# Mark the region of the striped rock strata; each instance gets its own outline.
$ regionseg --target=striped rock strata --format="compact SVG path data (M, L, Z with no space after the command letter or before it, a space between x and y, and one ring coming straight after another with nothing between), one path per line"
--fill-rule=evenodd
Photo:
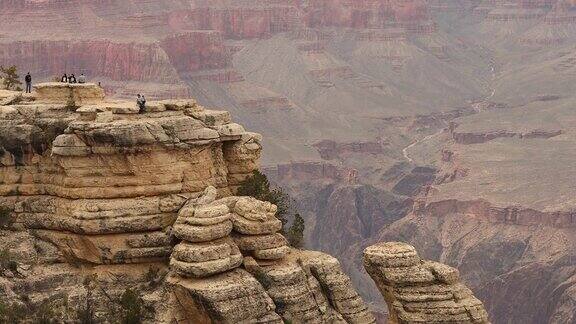
M377 285L385 299L389 309L389 323L488 323L488 315L483 305L460 280L458 270L440 263L421 260L414 247L403 243L392 242L383 243L368 247L364 252L364 266Z
M0 304L26 308L33 317L38 307L50 307L55 321L77 322L78 305L92 304L95 322L116 322L122 314L118 309L121 296L127 289L137 290L143 302L143 321L157 323L314 323L375 323L374 318L335 259L322 253L290 249L281 233L282 224L276 217L277 206L248 197L233 196L238 186L258 168L262 137L232 122L229 112L201 108L194 100L174 100L150 102L141 114L135 103L102 98L102 89L95 85L41 84L32 95L4 91L0 93L0 282Z

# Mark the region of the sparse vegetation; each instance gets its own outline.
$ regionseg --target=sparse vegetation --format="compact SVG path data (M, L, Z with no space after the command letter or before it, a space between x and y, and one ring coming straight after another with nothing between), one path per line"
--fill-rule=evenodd
M3 207L0 207L0 229L5 229L10 227L12 223L11 215L11 211L9 208L5 207L1 206Z
M161 270L159 267L155 266L150 266L147 272L146 272L144 276L144 280L152 287L157 286L161 281L162 277Z
M0 301L0 323L3 323L5 321L5 317L7 312L7 305Z
M266 175L256 169L251 177L244 181L238 190L238 195L243 196L250 196L263 201L267 201L276 205L278 208L276 215L283 225L282 233L286 236L292 246L299 248L303 246L303 235L305 228L305 223L303 218L296 211L294 201L281 187L272 187ZM292 220L292 225L288 227L291 220Z
M142 301L139 294L135 291L128 288L123 294L120 300L120 305L122 309L122 313L121 324L138 324L142 322L143 316L143 308Z
M93 284L95 280L95 277L89 276L84 279L83 285L86 290L86 296L85 305L79 307L77 314L77 318L79 323L84 324L92 324L96 323L94 312L94 309L92 296L93 288Z
M34 323L37 324L47 324L58 323L55 319L54 313L51 307L50 303L44 303L36 310L35 315L35 319Z
M13 303L9 305L5 303L0 301L0 323L21 323L25 318L27 314L26 308L24 306Z
M1 251L0 252L0 271L10 270L13 273L17 273L17 269L18 265L16 261L13 260L11 254L7 248L6 248Z
M305 222L303 218L302 218L300 214L295 214L293 222L288 231L286 236L288 240L290 245L296 248L302 248L304 244L304 238Z
M208 126L214 126L216 122L216 120L214 116L208 115L210 116L206 116L205 123Z
M17 67L14 65L8 67L0 66L0 71L4 86L6 89L11 90L21 91L23 89L19 86L23 83L19 80L20 78L17 72Z

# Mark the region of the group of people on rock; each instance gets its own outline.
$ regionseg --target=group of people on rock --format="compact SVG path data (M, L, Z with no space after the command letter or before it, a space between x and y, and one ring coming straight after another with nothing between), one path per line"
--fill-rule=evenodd
M61 82L66 83L78 83L82 84L86 83L86 78L84 74L82 73L77 80L74 74L70 74L69 76L66 74L63 75L61 79Z
M61 78L60 82L65 83L70 83L74 84L77 83L82 84L86 83L86 76L82 73L77 80L74 74L69 75L65 74ZM146 99L144 95L138 94L136 102L139 108L139 113L143 113L145 109L146 103ZM26 93L31 93L32 85L32 78L30 72L28 72L25 77L26 89Z
M86 83L86 76L82 73L77 80L74 74L72 74L69 76L65 73L60 80L61 82L66 83L77 83L82 84ZM27 93L31 93L32 91L32 77L30 73L31 72L28 72L25 77L25 86L26 84L25 92Z

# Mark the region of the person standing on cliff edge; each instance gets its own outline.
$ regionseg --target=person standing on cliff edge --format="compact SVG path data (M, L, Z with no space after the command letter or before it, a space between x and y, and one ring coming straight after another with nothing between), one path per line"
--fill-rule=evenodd
M144 96L139 94L138 93L137 100L137 104L139 108L139 114L144 112L145 106L146 101Z
M26 93L31 93L32 83L32 78L30 72L28 72L25 77L26 89Z

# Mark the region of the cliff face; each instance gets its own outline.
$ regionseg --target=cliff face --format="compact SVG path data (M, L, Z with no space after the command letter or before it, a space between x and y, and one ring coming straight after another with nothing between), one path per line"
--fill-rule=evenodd
M281 33L296 32L310 27L317 28L337 26L363 29L376 27L380 28L388 24L409 24L413 27L421 23L428 24L425 3L417 1L367 1L360 4L346 1L315 1L305 6L294 1L231 2L227 1L139 1L127 3L122 1L76 1L69 6L61 1L6 1L1 4L0 63L17 65L32 72L37 78L50 79L65 72L82 71L91 77L106 81L124 81L158 83L183 83L190 72L230 69L232 50L226 47L223 40L241 40L266 39ZM240 77L224 79L215 81L234 82Z
M134 103L105 100L102 88L92 84L74 85L55 83L36 85L36 95L27 96L7 91L0 107L0 167L0 204L2 211L1 302L15 309L25 309L36 316L44 306L54 309L49 317L65 320L78 320L80 311L75 305L91 305L92 316L100 320L115 318L120 296L128 288L136 289L147 310L143 316L149 322L178 323L296 322L374 323L375 319L354 289L335 258L321 253L291 249L279 231L283 225L275 216L277 206L251 198L233 196L238 184L257 170L261 147L261 137L232 122L228 112L203 109L193 99L149 102L145 112L139 115Z

